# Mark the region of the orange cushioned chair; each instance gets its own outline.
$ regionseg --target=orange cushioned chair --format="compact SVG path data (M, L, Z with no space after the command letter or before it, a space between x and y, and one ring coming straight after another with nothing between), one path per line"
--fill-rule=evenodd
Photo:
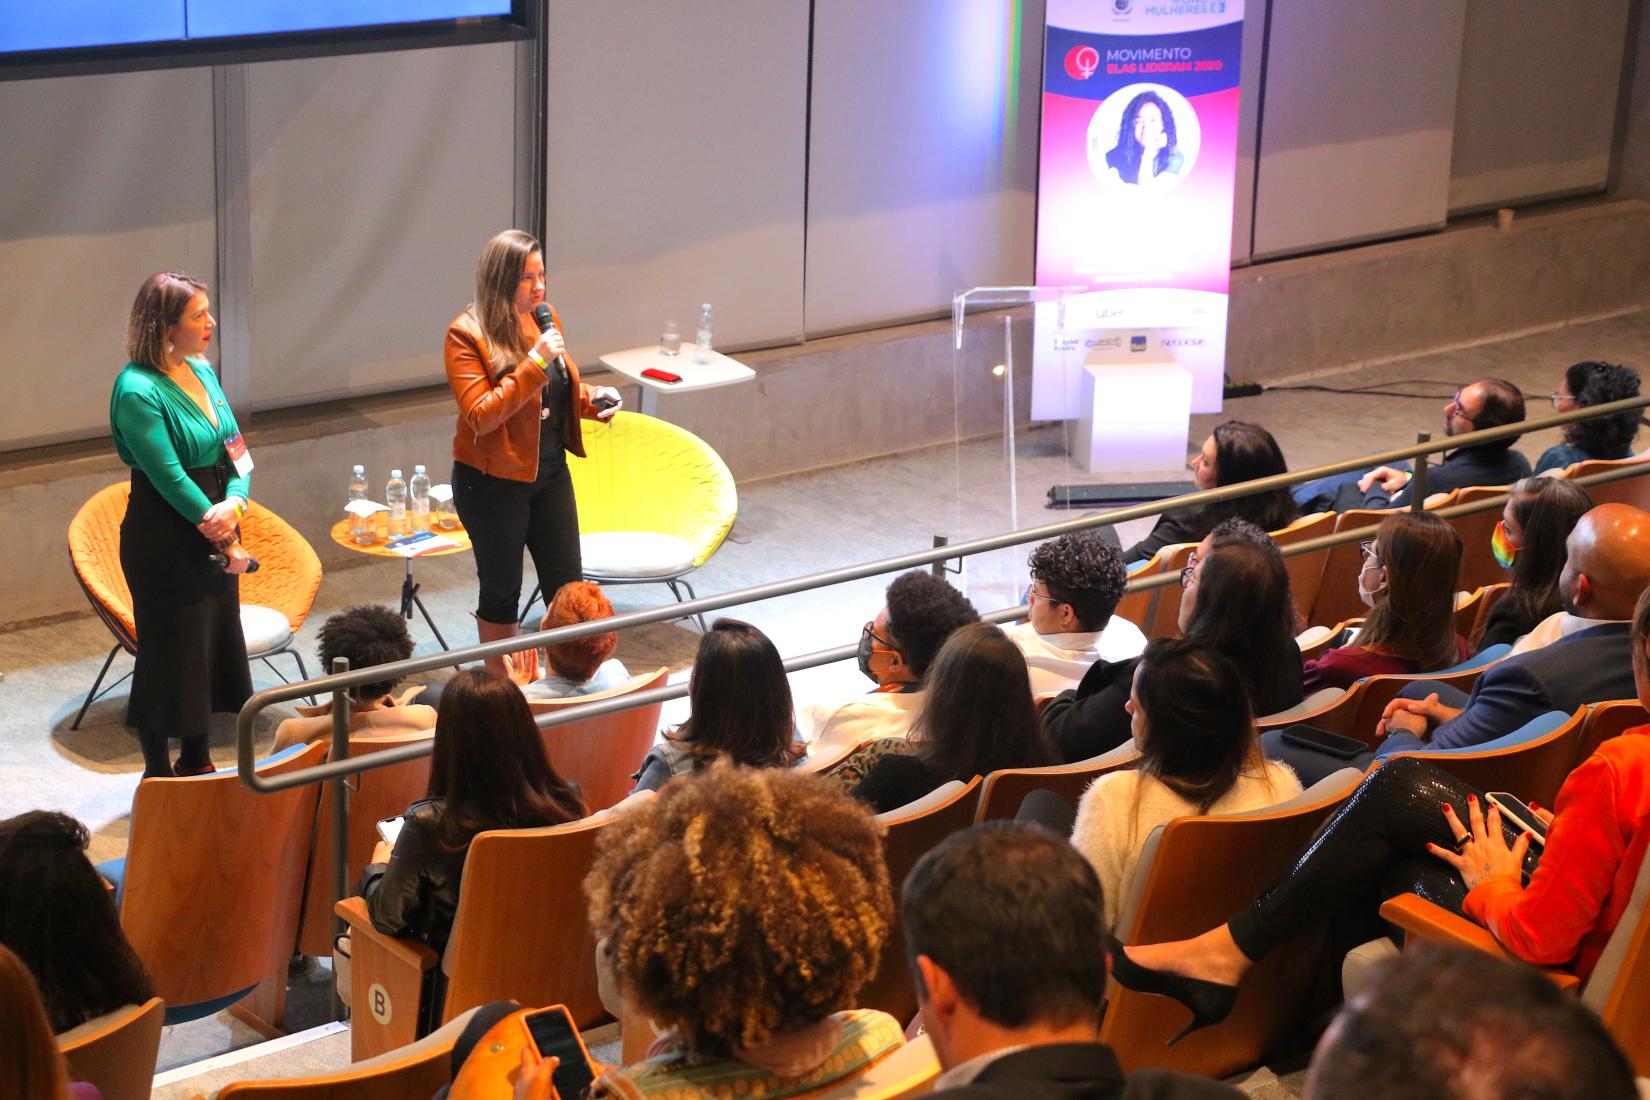
M306 539L276 514L254 502L249 504L241 525L243 546L260 562L260 572L243 575L240 582L241 616L249 658L262 659L284 681L268 658L284 651L294 657L302 680L309 677L294 641L314 602L322 574L320 560ZM129 482L119 482L98 491L82 506L70 523L68 534L69 555L75 576L95 611L116 639L71 727L77 729L91 703L127 677L98 691L117 653L122 649L135 656L138 644L131 595L119 562L120 530L129 497Z

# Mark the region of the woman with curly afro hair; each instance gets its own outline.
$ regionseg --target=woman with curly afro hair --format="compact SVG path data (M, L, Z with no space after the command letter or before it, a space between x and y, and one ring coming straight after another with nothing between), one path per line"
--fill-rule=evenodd
M891 899L878 828L869 812L827 779L776 769L751 769L721 762L672 784L606 830L586 885L605 1002L651 1018L661 1033L642 1062L606 1072L590 1091L594 1097L739 1097L749 1100L806 1092L853 1076L903 1043L900 1023L882 1012L851 1009L861 988L874 974L889 929Z

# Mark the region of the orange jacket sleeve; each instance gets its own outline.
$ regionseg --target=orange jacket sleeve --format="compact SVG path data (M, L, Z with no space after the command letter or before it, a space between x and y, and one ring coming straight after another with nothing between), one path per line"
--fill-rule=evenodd
M1596 754L1573 771L1558 794L1545 849L1527 888L1511 875L1482 880L1465 898L1464 913L1493 933L1500 942L1521 959L1536 965L1562 965L1576 957L1583 940L1599 923L1626 850L1617 818L1617 786L1611 762Z
M460 419L479 435L490 434L535 397L547 380L544 370L528 357L494 378L480 337L459 321L448 327L444 350L445 367L449 385L458 404Z

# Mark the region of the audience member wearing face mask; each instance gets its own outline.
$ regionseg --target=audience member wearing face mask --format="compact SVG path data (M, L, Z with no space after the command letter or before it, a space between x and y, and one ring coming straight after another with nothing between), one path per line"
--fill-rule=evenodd
M1358 633L1355 643L1330 650L1305 665L1303 690L1308 693L1329 687L1347 688L1362 677L1379 674L1407 674L1444 669L1466 658L1468 645L1454 630L1454 584L1459 573L1462 548L1460 537L1447 522L1429 513L1403 511L1387 516L1377 528L1375 539L1363 544L1363 562L1357 581L1359 594L1370 611Z
M1521 480L1511 488L1502 516L1492 536L1492 552L1502 567L1511 570L1511 586L1491 609L1475 642L1475 651L1499 644L1513 644L1550 616L1563 610L1558 584L1567 555L1566 542L1578 520L1594 506L1586 490L1568 480L1541 477Z
M923 702L924 675L947 638L956 629L980 619L975 607L957 589L926 571L911 571L896 578L887 588L885 606L861 633L857 660L860 671L876 685L871 693L846 700L813 705L805 709L802 722L803 737L811 743L810 752L853 746L881 738L904 737Z
M879 744L864 751L878 754L854 789L854 795L880 813L906 805L951 780L965 781L999 769L1045 766L1058 763L1056 753L1038 721L1023 657L1001 630L991 624L977 623L958 628L946 641L928 673L928 690L907 738L895 742L900 752ZM855 761L850 759L843 767L851 774Z

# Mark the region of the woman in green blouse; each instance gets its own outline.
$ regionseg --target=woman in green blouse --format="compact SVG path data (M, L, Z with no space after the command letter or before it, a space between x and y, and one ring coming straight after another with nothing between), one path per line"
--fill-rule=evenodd
M251 560L239 543L238 521L248 498L251 461L212 368L203 357L215 326L204 285L185 275L162 272L145 281L133 305L126 338L129 360L116 380L111 400L111 425L118 456L132 469L130 497L121 532L120 561L132 596L138 648L126 721L138 731L147 776L193 775L213 771L208 746L211 712L237 711L251 694L250 674L239 614L238 574L245 572ZM183 747L175 768L169 758L168 737L177 737Z

